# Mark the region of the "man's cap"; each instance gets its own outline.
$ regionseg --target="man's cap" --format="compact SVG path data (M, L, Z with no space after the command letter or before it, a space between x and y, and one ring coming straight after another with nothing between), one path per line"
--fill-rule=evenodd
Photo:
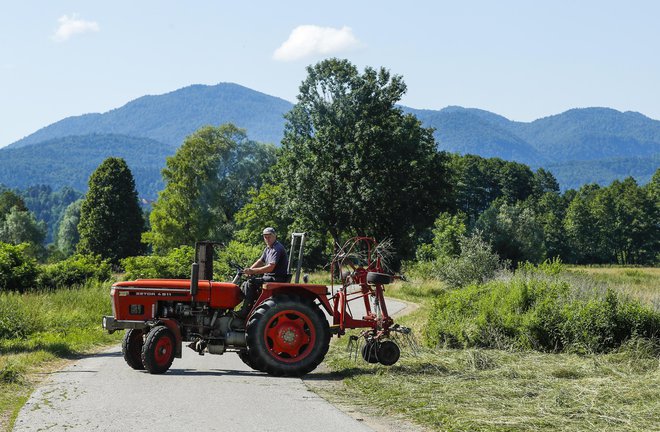
M274 228L270 227L266 227L263 231L262 235L271 234L276 235L276 232Z

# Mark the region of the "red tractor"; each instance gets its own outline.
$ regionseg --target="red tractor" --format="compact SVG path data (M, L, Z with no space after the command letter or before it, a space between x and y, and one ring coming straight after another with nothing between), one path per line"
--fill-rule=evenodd
M113 315L103 317L103 328L111 332L126 328L122 345L123 357L130 367L156 374L167 372L175 358L182 358L182 342L191 342L188 346L200 354L222 354L235 351L244 363L254 369L278 376L301 376L316 368L327 352L331 335L343 335L347 329L364 328L362 335L365 341L362 351L363 358L369 362L391 365L399 359L399 347L390 339L390 333L408 330L395 325L388 314L383 293L383 285L392 282L393 276L384 273L374 239L361 237L353 239L332 262L333 273L342 275L342 285L338 287L305 283L299 283L304 234L294 233L292 239L288 269L290 274L294 244L299 240L298 264L294 282L265 283L258 299L246 319L237 318L232 310L243 300L239 286L243 276L239 266L233 282L212 282L214 242L197 242L191 279L142 279L115 283L110 291ZM351 316L350 303L363 298L366 314L359 318ZM359 248L363 260L354 258ZM327 320L323 310L331 317Z

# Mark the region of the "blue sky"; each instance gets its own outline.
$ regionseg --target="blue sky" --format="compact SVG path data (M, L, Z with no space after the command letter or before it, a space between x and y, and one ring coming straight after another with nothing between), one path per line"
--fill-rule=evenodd
M142 95L165 93L188 85L233 82L294 102L307 66L327 57L347 58L359 67L383 66L404 77L409 89L401 103L416 108L439 109L451 104L486 109L515 120L529 121L577 107L605 106L624 111L636 111L660 120L660 2L646 1L413 1L333 1L314 4L310 1L124 1L25 1L2 2L0 17L0 147L67 116L108 111Z

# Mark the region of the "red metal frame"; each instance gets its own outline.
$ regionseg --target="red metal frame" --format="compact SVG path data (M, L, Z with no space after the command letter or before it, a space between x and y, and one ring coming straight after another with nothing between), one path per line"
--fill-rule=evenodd
M350 277L342 277L342 285L334 294L334 283L332 287L333 295L333 325L339 328L338 336L344 334L346 329L369 328L379 337L389 335L389 328L394 323L388 313L384 295L384 288L382 284L371 285L367 283L367 273L372 272L382 273L384 271L380 256L374 253L377 243L373 237L354 237L348 241L332 261L331 268L331 275L339 274L343 275L345 266L349 268ZM354 318L350 310L350 302L363 300L366 313L361 319ZM352 254L361 246L366 246L366 262L362 264L351 262ZM370 297L374 297L374 303L378 310L372 311ZM359 291L349 291L349 287L359 286Z

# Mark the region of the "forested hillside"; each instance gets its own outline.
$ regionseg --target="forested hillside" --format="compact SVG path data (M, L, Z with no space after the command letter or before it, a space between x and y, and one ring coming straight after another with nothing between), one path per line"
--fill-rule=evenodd
M473 154L485 157L494 157L531 164L540 165L546 160L537 149L508 129L507 125L511 122L504 118L490 113L489 117L482 114L486 111L472 110L459 107L449 107L439 111L431 110L419 110L404 108L405 111L415 115L424 125L435 129L434 135L440 149L463 154Z
M22 147L52 139L71 135L104 134L119 134L148 138L179 147L186 136L205 125L217 125L230 122L250 131L250 138L262 142L279 143L282 136L284 124L283 114L292 108L292 103L231 83L221 83L213 86L193 85L163 95L145 96L132 101L121 107L102 114L88 114L67 118L46 127L10 145L9 147Z
M642 114L634 112L621 112L606 108L572 109L561 114L540 119L530 123L512 123L512 130L532 145L550 160L557 162L580 160L591 160L615 157L646 156L660 153L660 121L650 119Z
M545 164L545 168L553 173L561 186L562 190L577 189L585 184L585 179L589 179L589 183L595 183L601 185L607 185L618 179L633 176L641 184L647 184L660 165L660 154L646 157L625 157L583 161L571 161L560 163Z
M56 190L67 186L79 191L86 191L89 177L96 167L107 157L113 156L125 158L136 178L137 187L143 197L154 198L163 186L160 172L165 163L165 158L175 152L176 146L145 138L111 134L93 134L82 136L70 136L52 139L37 145L4 149L0 153L0 183L12 188L24 189L34 185L47 185Z
M86 180L95 165L108 156L124 157L133 171L140 195L153 199L163 185L159 175L166 156L172 154L188 135L204 125L218 125L230 122L246 130L251 140L280 144L284 133L285 115L294 106L290 102L231 83L222 83L214 86L194 85L161 95L141 97L121 107L102 114L90 114L64 119L0 150L0 184L21 188L37 184L46 184L56 188L67 186L80 190L86 190ZM640 183L645 183L655 170L660 152L660 122L633 112L622 112L605 108L575 109L528 123L512 121L504 117L484 110L452 106L439 110L423 110L401 107L405 112L413 114L427 127L435 128L434 137L440 150L486 157L495 157L527 164L534 168L543 167L553 171L563 191L590 183L609 184L612 180L633 176Z

